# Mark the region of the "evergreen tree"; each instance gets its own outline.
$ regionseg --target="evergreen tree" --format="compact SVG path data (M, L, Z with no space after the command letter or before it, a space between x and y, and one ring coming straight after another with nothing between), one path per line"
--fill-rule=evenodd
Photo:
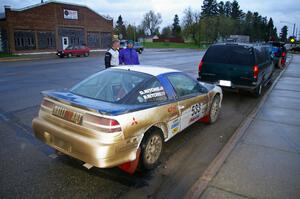
M172 27L172 35L176 37L180 37L181 31L180 23L179 22L179 18L177 14L175 14L174 21Z
M243 11L241 10L239 5L237 1L235 0L234 0L231 5L232 5L231 12L231 14L230 14L232 18L236 20L240 20L244 15Z
M225 6L223 1L220 1L217 6L218 8L218 14L222 16L225 15Z
M287 38L288 28L286 25L282 27L280 35L280 39L282 42L286 42Z
M126 28L125 26L121 15L120 14L116 23L115 30L115 34L119 35L119 37L123 37L119 39L122 39L127 37L126 32Z
M230 17L231 15L232 6L230 1L226 1L224 7L224 12L226 17Z
M204 0L203 2L203 6L202 4L201 8L202 9L201 16L205 17L214 16L216 16L218 13L218 8L216 0Z

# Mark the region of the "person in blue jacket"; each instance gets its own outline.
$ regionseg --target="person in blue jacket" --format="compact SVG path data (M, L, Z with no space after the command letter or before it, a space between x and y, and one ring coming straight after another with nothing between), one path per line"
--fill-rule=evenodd
M139 59L138 55L136 51L133 47L133 41L131 40L129 40L127 44L127 48L121 50L119 56L119 64L122 65L122 64L127 65L139 65Z

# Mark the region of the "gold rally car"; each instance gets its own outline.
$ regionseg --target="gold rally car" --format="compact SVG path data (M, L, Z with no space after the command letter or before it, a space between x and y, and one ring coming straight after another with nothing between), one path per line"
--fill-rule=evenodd
M38 117L34 118L32 123L35 136L58 151L100 168L105 168L117 166L130 173L134 172L138 165L146 169L152 169L157 165L164 143L195 122L200 121L211 123L216 121L221 107L222 95L222 89L215 85L199 82L182 72L171 69L148 66L121 66L104 70L95 74L81 82L69 90L51 91L41 92L44 96L40 109Z

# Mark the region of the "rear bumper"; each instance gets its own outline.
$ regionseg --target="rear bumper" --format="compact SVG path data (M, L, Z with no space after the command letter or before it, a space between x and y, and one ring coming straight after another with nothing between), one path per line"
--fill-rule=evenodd
M117 143L111 144L105 144L101 143L99 139L93 137L89 137L81 135L65 129L59 126L53 124L43 119L38 117L33 120L32 124L35 136L41 141L63 153L83 161L92 165L100 168L104 168L113 167L129 161L132 161L136 159L136 153L138 146L139 142L137 138L128 140L123 140Z
M223 89L232 90L241 90L252 91L258 87L256 86L260 85L256 82L252 82L252 85L242 85L231 83L232 84L231 87L227 87L219 85L219 80L212 81L206 80L208 79L198 77L198 81L202 81L208 83L217 85L223 88Z

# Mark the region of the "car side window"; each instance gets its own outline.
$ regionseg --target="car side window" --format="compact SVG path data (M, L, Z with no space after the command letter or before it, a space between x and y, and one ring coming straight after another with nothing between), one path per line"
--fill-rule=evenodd
M158 80L153 78L138 89L136 93L133 96L132 103L136 104L145 103L158 102L162 102L167 100L167 96L165 91L163 87Z
M202 91L201 86L198 82L194 80L190 77L186 75L182 74L172 74L167 76L172 85L175 90L177 97L181 97L199 93L203 92Z

